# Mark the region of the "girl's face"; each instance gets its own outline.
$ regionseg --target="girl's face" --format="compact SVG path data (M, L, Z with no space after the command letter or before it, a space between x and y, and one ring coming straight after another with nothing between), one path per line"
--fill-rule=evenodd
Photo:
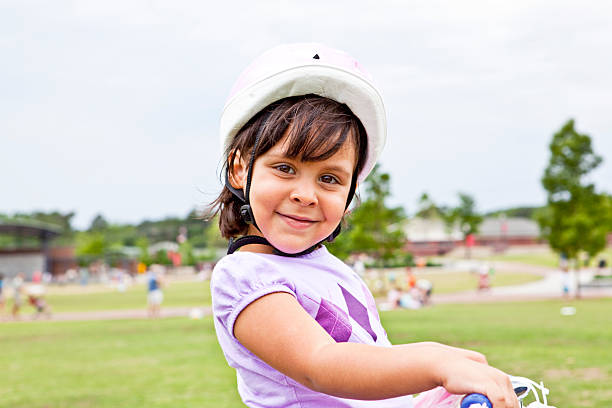
M273 147L254 161L250 191L250 204L256 221L261 231L250 224L249 235L263 235L275 248L287 253L298 253L327 238L339 224L344 214L356 158L354 144L350 139L331 157L323 161L303 162L299 158L291 159L285 155L285 137ZM246 182L248 160L236 160L233 170L232 183L234 187L244 189ZM252 245L243 249L259 252L273 252L269 246Z

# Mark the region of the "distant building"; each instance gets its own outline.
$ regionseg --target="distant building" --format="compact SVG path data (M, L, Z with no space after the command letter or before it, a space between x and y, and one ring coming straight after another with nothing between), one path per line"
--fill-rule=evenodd
M420 256L442 255L463 244L463 235L457 226L450 228L440 219L433 219L413 218L407 222L404 228L407 239L405 249L415 255ZM475 238L476 245L493 247L499 251L511 245L531 245L541 243L539 226L536 222L525 218L496 218L490 217L484 219Z
M407 240L405 250L417 256L421 256L442 255L454 249L457 243L462 241L463 236L460 230L456 227L449 229L445 223L440 219L433 219L413 218L405 225L404 230Z
M148 251L150 255L154 255L158 252L160 251L169 252L178 252L179 248L179 245L175 242L169 241L160 241L149 246Z
M525 218L495 218L492 217L484 219L476 236L476 245L489 246L531 245L544 242L540 238L540 230L539 226L535 221Z
M74 248L60 248L50 247L50 241L61 233L57 227L39 222L26 222L0 221L0 235L11 237L15 244L0 249L0 272L9 277L14 276L18 273L22 273L29 279L35 271L56 274L64 273L66 269L75 265Z

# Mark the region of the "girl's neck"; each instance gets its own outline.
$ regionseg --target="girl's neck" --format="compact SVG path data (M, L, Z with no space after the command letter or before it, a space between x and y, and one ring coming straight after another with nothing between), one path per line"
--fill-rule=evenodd
M274 249L272 246L263 244L250 244L244 246L239 249L239 251L244 252L250 252L259 253L270 254L274 253ZM250 224L246 235L259 236L265 238L261 232L257 228Z
M274 250L272 246L268 245L260 244L251 244L243 246L238 250L241 252L252 252L256 253L273 254Z

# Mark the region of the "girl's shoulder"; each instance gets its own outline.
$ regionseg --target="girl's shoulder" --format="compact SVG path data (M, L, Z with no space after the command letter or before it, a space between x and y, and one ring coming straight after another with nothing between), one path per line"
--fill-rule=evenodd
M280 282L287 284L288 282L286 270L278 265L275 260L257 253L247 252L238 252L224 257L218 261L213 270L210 283L213 292L221 288L225 288L232 291L246 292L261 288L265 286L276 285Z
M334 277L342 280L356 277L354 271L343 262L327 251L326 247L321 247L310 253L299 257L289 257L277 255L248 252L238 252L225 256L218 261L212 273L211 286L223 281L231 281L235 284L242 281L276 281L280 279L292 281L310 280L317 276L322 276Z
M222 271L230 271L234 273L247 272L253 273L253 271L264 267L269 268L271 263L270 260L260 254L252 252L248 252L236 252L232 254L226 255L218 261L213 269L213 275Z
M244 308L254 301L268 294L278 292L285 292L296 296L296 285L294 281L284 268L280 268L268 259L257 254L244 252L232 254L224 257L216 264L212 274L210 283L213 313L229 333L233 333L233 326L238 315Z

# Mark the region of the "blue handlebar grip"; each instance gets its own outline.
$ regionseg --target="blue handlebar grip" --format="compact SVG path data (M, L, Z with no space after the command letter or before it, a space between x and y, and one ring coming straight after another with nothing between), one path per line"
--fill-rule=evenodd
M492 404L484 394L474 393L473 394L469 394L464 397L461 402L460 408L470 408L474 404L480 404L477 406L483 407L492 408Z

